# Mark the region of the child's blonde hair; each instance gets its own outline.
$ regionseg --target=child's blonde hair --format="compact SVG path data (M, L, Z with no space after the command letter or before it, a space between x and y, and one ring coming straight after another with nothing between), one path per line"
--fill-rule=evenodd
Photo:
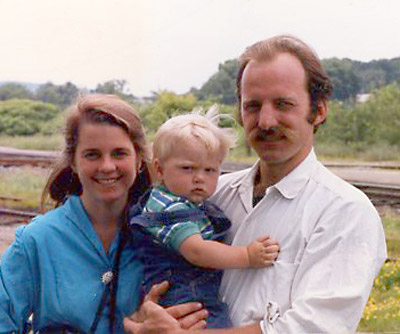
M230 148L234 147L236 142L236 137L232 128L222 128L217 125L220 115L217 114L217 109L214 105L204 116L197 112L193 112L186 114L176 116L168 120L160 127L156 133L153 144L153 158L158 159L162 162L169 158L174 152L176 142L193 143L193 142L203 144L207 151L211 154L219 154L222 162L226 156Z

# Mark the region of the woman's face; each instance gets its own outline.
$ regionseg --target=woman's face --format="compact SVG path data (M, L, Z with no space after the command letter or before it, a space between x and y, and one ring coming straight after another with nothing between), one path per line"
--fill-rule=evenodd
M81 198L85 206L97 207L101 205L119 204L125 206L128 196L129 190L135 181L140 163L140 158L137 154L133 144L128 135L121 127L108 124L94 123L84 122L80 127L77 146L74 157L73 170L77 174L82 185L82 193Z

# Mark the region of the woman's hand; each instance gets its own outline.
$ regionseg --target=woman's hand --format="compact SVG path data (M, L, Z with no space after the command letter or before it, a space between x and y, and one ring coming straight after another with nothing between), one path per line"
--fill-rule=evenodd
M177 334L186 329L192 330L205 328L206 324L205 318L207 317L208 313L200 303L192 302L172 306L165 309L156 304L161 294L167 291L169 286L167 282L163 282L154 286L146 296L142 305L139 310L129 317L125 318L124 323L125 332L136 334L150 334L154 333L165 334Z

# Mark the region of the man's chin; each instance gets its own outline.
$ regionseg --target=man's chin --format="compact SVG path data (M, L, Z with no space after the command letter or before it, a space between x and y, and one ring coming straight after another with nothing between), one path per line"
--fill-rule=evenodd
M284 162L286 159L286 155L285 157L282 153L282 151L276 151L271 150L267 151L256 151L257 154L260 159L261 160L269 164L278 164Z

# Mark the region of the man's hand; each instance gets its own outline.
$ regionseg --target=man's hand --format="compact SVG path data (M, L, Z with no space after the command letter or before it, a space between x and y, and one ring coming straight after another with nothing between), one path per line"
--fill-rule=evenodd
M139 310L130 316L124 319L124 325L125 329L128 333L141 334L145 334L158 333L162 334L177 333L184 329L201 329L205 328L206 324L205 318L207 317L208 313L200 303L193 302L189 303L185 303L169 307L165 309L156 304L162 293L166 292L169 286L168 282L162 282L162 283L154 285L145 297L142 305Z
M125 332L133 334L176 334L180 333L181 329L179 322L175 318L168 314L166 310L152 301L147 301L140 307L140 311L135 313L132 317L126 317L124 320L124 328ZM140 322L137 316L137 313L140 313Z
M257 239L249 245L247 246L247 250L248 254L250 267L255 268L259 268L268 266L272 264L276 259L279 253L279 247L278 243L274 240L269 238L269 236L264 236L266 237L261 237Z

